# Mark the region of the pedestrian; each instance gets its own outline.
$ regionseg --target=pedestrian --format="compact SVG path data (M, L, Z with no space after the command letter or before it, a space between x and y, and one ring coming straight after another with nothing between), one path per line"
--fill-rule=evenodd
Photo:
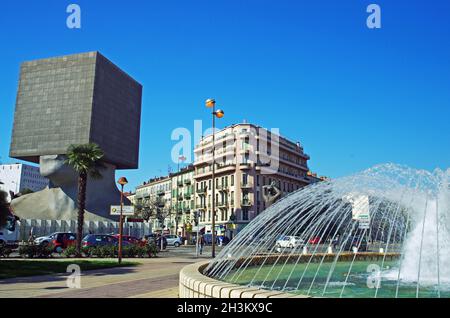
M204 235L199 235L197 242L199 250L199 254L202 255L204 244L205 246L205 240L203 236Z

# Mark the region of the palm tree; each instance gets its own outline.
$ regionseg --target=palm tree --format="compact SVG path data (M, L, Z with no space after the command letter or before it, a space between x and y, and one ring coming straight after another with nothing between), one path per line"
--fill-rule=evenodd
M104 168L104 166L100 160L104 157L104 153L98 145L94 143L87 143L89 144L71 145L68 149L66 163L74 169L78 174L78 195L77 199L78 211L77 236L77 244L76 246L78 255L81 255L81 244L83 229L85 208L86 204L86 198L87 182L88 176L97 179L102 177L100 170Z

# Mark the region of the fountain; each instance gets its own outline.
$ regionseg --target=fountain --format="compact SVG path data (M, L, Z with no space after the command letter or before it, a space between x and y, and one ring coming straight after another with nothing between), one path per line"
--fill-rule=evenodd
M450 170L429 172L392 164L383 164L347 177L311 185L283 198L257 217L212 261L201 271L207 278L254 289L317 297L450 297ZM291 245L281 244L286 237L295 239Z

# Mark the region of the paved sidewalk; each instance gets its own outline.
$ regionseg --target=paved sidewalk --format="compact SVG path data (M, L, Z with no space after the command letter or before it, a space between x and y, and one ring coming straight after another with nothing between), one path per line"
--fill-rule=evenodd
M68 297L83 298L102 298L106 297L119 298L131 297L136 298L152 298L156 297L171 298L178 297L178 280L180 270L187 265L202 260L183 253L169 253L164 256L152 259L135 259L142 264L138 266L96 270L83 272L81 278L81 289L71 289L67 287L66 282L68 274L62 274L16 278L3 280L0 281L0 298L9 298L13 297L24 298L32 297L47 298L64 298Z

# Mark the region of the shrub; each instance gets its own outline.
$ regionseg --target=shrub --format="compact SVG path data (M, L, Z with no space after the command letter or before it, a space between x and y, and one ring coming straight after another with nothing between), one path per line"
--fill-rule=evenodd
M151 243L150 243L145 246L146 254L150 257L156 257L158 252L158 249L155 243L153 242Z
M82 247L81 252L84 256L89 257L91 257L95 255L94 251L94 247Z
M63 256L70 258L70 257L74 257L78 256L77 254L77 250L76 246L69 246L62 252Z
M146 247L140 246L138 246L136 250L137 256L140 258L144 258L147 254Z
M23 245L19 247L18 252L21 257L28 258L33 258L35 255L35 250L34 245L30 245L26 244L28 245Z
M0 245L0 257L10 257L8 256L12 253L12 249L10 247L2 245Z
M18 251L20 256L26 258L46 258L50 257L53 253L53 248L51 247L44 246L31 244L28 244L20 246Z
M150 244L145 246L141 246L131 245L123 247L122 252L122 257L127 258L133 258L137 257L141 258L148 257L156 257L157 252L157 248L155 244ZM87 257L110 258L114 258L118 257L118 246L98 246L94 247L84 247L81 252ZM70 257L66 255L66 253L65 256Z

